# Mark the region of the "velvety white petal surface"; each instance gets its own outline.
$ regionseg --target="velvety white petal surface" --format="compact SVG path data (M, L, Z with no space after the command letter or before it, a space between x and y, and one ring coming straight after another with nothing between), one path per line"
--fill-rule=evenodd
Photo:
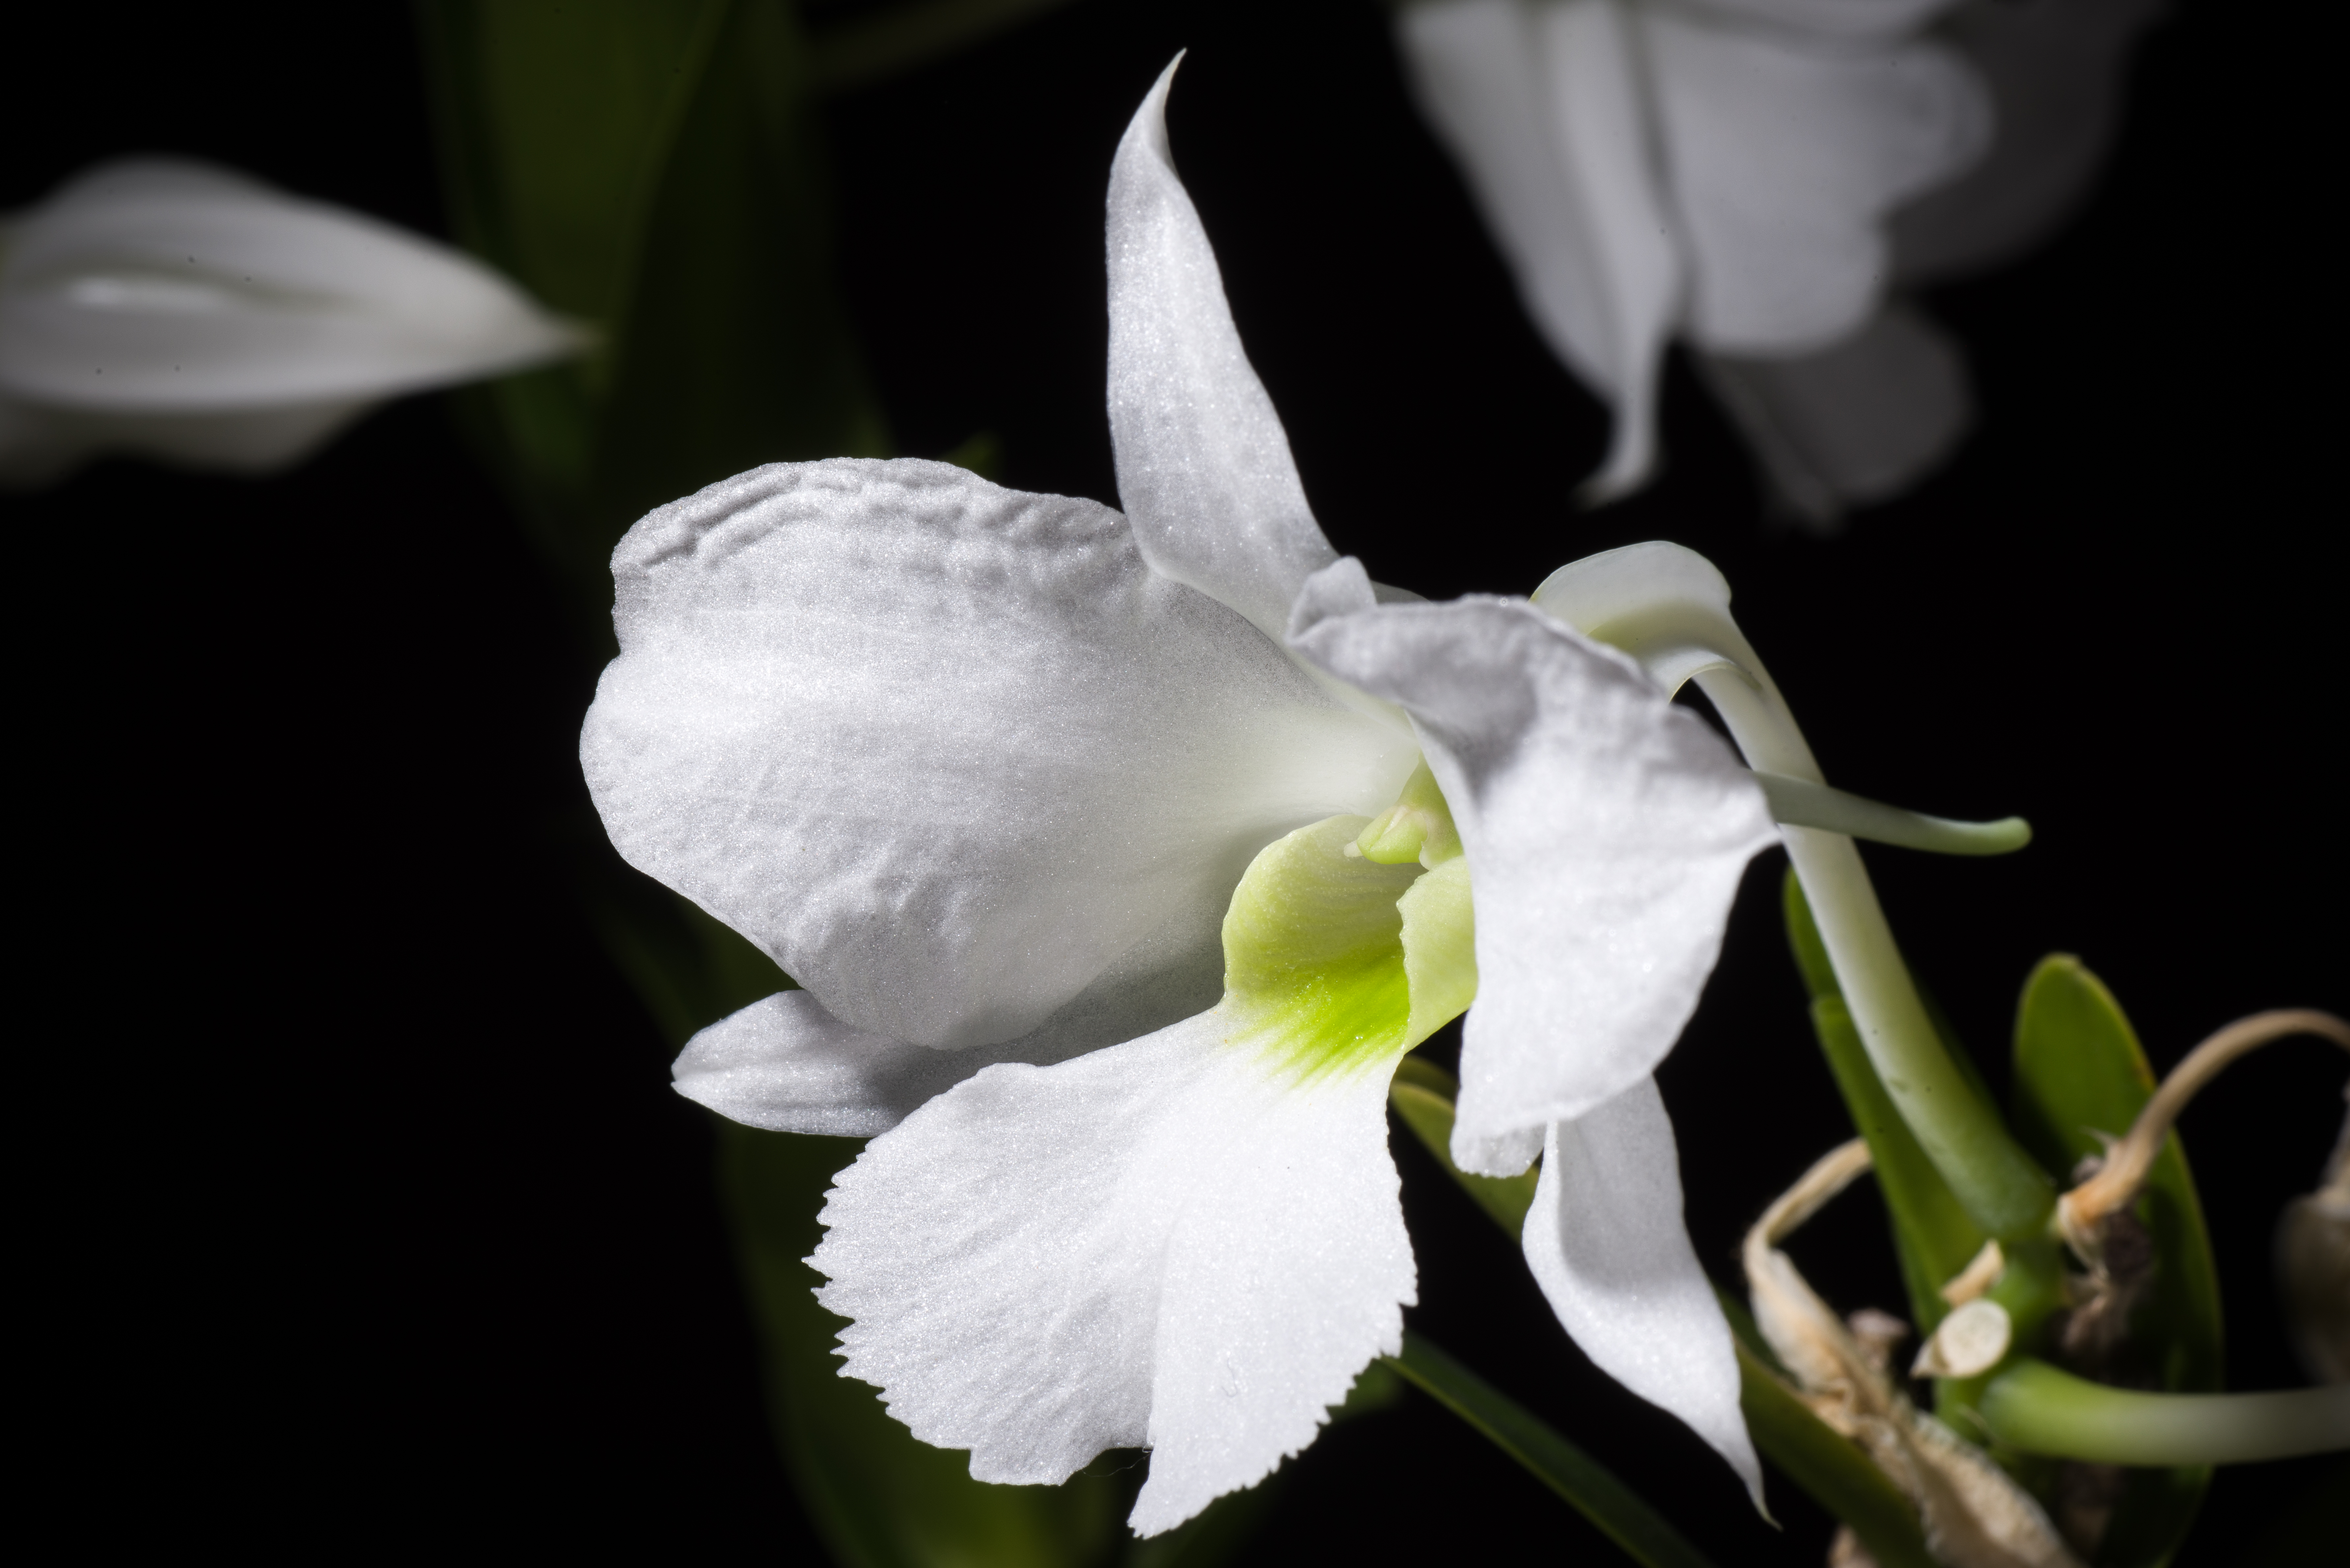
M576 333L539 311L508 284L463 256L356 213L289 197L222 171L171 161L109 165L70 184L16 224L0 271L0 391L69 409L143 412L210 412L362 400L446 384L555 358L577 347Z
M1619 0L1574 0L1532 6L1518 0L1442 0L1404 8L1397 16L1398 40L1423 113L1461 163L1490 231L1511 265L1529 312L1555 352L1616 410L1610 455L1590 486L1596 499L1618 495L1645 481L1655 462L1654 402L1663 345L1678 304L1682 272L1652 160L1633 26Z
M975 1479L1014 1483L1056 1483L1106 1448L1149 1444L1151 1471L1129 1521L1146 1536L1180 1524L1221 1493L1253 1483L1309 1442L1370 1358L1400 1348L1400 1306L1415 1301L1415 1275L1386 1140L1386 1065L1298 1082L1258 1053L1226 1043L1222 1015L1210 1012L1145 1038L1049 1067L994 1065L920 1108L842 1172L822 1217L828 1234L810 1262L833 1281L818 1295L827 1309L856 1320L842 1334L847 1374L880 1385L889 1409L925 1442L970 1449Z
M1744 1482L1758 1510L1763 1508L1761 1468L1740 1407L1740 1375L1730 1329L1686 1233L1675 1137L1654 1081L1644 1077L1605 1105L1550 1128L1535 1196L1522 1235L1529 1268L1568 1333L1596 1365L1642 1397L1676 1415L1726 1459Z
M1958 174L1985 150L1992 130L1989 102L1971 69L1949 48L1930 41L1817 42L1786 31L1720 25L1654 7L1640 13L1672 188L1694 266L1686 328L1700 346L1726 353L1787 354L1813 351L1858 327L1876 308L1888 276L1888 250L1881 222L1890 208Z
M1969 425L1971 408L1964 363L1957 345L1916 310L1892 302L1856 332L1808 356L1764 358L1711 356L1706 364L1707 378L1733 414L1779 495L1791 509L1817 524L1833 524L1848 507L1884 499L1908 489L1955 449Z
M1172 164L1164 113L1178 59L1161 74L1128 126L1115 156L1108 195L1109 414L1119 494L1146 559L1163 576L1201 590L1278 639L1298 585L1336 556L1308 508L1282 425L1240 342L1208 238Z
M1963 176L1902 208L1890 223L1897 269L1905 279L1940 278L1964 274L2014 256L2046 237L2082 195L2104 159L2119 119L2128 51L2140 33L2160 16L2163 0L2039 0L2034 5L1972 5L1950 19L1942 36L1987 83L1998 130L1989 152Z
M1417 761L1409 733L1336 703L1276 645L1216 601L1150 571L1119 514L1087 501L1010 493L944 463L838 460L757 470L648 514L614 555L620 656L606 670L582 735L582 763L606 827L625 857L750 938L846 1025L920 1045L982 1045L1027 1035L1115 968L1133 981L1213 967L1225 901L1257 848L1305 821L1384 809ZM1128 1034L1184 1014L1125 1020Z
M1534 1149L1527 1129L1577 1117L1645 1078L1679 1037L1717 956L1729 908L1747 860L1776 837L1762 792L1726 745L1692 713L1677 709L1628 656L1594 642L1522 601L1471 597L1447 604L1378 607L1300 627L1292 644L1335 675L1399 703L1411 715L1461 834L1474 886L1479 994L1465 1025L1453 1155L1464 1169L1502 1176L1522 1170Z

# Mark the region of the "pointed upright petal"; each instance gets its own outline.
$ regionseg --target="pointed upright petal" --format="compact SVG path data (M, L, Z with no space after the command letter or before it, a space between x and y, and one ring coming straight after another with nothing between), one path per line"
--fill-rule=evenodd
M1513 0L1440 0L1405 7L1397 16L1399 42L1422 110L1459 160L1491 231L1515 275L1525 306L1555 352L1616 410L1616 429L1608 459L1590 485L1594 499L1611 499L1644 483L1655 462L1654 407L1663 345L1679 299L1681 267L1651 159L1631 25L1618 0L1579 0L1534 7Z
M1638 1395L1677 1416L1726 1459L1746 1485L1758 1511L1763 1508L1760 1465L1740 1408L1740 1374L1729 1327L1685 1231L1676 1140L1653 1080L1645 1078L1582 1116L1550 1127L1534 1203L1523 1228L1523 1245L1529 1267L1566 1331L1598 1366Z
M1222 606L1149 570L1118 514L1088 502L1009 493L945 464L838 460L756 470L648 515L614 556L621 656L606 670L582 735L582 764L608 830L624 856L752 939L846 1025L919 1045L977 1045L1025 1036L1116 968L1127 980L1215 973L1219 926L1229 894L1257 848L1304 821L1383 809L1417 761L1409 734L1329 700L1282 649ZM1165 992L1154 1027L1201 1004L1188 981Z
M1233 608L1277 640L1300 583L1336 556L1308 508L1281 421L1241 346L1212 250L1171 161L1164 106L1180 57L1161 74L1128 128L1114 160L1108 196L1109 412L1119 493L1143 555L1154 569Z
M1400 1306L1415 1300L1414 1272L1385 1137L1386 1060L1301 1081L1272 1057L1225 1039L1232 1024L1220 1009L1141 1039L1047 1068L994 1065L926 1105L842 1172L823 1217L828 1234L811 1262L832 1279L819 1299L855 1323L842 1334L847 1374L882 1386L889 1409L926 1442L970 1449L974 1478L1013 1483L1057 1482L1107 1447L1150 1445L1151 1472L1129 1522L1146 1536L1176 1526L1221 1493L1253 1483L1308 1443L1371 1357L1400 1347Z
M1658 8L1641 13L1676 205L1693 252L1693 286L1686 327L1700 347L1732 354L1799 354L1825 346L1857 327L1878 305L1890 268L1882 220L1893 207L1961 172L1991 141L1991 107L1974 71L1945 46L1925 41L1835 42L1775 30L1720 25Z
M1793 358L1703 357L1707 377L1744 432L1772 485L1786 505L1819 529L1832 528L1847 508L1889 498L1910 487L1939 463L1964 436L1971 409L1964 362L1956 344L1913 308L1893 301L1856 332L1808 355Z
M1776 837L1762 792L1720 739L1692 714L1676 708L1627 655L1596 644L1522 601L1471 598L1446 604L1381 607L1304 626L1293 644L1330 673L1400 704L1411 716L1460 831L1474 887L1478 998L1465 1026L1454 1156L1464 1170L1514 1175L1534 1154L1532 1128L1580 1116L1647 1077L1680 1033L1715 960L1731 899L1747 860Z
M222 171L172 161L109 165L68 186L14 226L0 270L0 391L67 409L142 413L219 413L303 404L346 404L463 380L556 358L577 347L577 335L469 258L358 213L289 197Z

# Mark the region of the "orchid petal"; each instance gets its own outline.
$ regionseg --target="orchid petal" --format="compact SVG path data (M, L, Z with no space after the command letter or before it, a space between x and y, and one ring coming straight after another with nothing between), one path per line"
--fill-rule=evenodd
M1240 344L1208 237L1172 164L1164 109L1180 56L1159 77L1124 133L1113 164L1108 195L1109 412L1119 495L1144 557L1160 575L1198 589L1238 612L1277 640L1301 582L1335 557L1306 502L1282 423Z
M1644 483L1655 462L1654 406L1662 352L1681 287L1679 255L1648 146L1634 29L1618 0L1575 0L1532 8L1513 0L1448 0L1405 7L1397 17L1398 38L1425 116L1451 149L1516 279L1527 309L1555 352L1615 410L1616 426L1608 458L1587 492L1594 500L1612 499Z
M1535 1195L1522 1236L1529 1268L1569 1334L1598 1367L1640 1397L1678 1417L1727 1460L1744 1482L1758 1511L1763 1509L1761 1469L1741 1410L1739 1369L1729 1326L1685 1231L1676 1139L1654 1080L1645 1077L1580 1117L1550 1127Z
M994 1065L925 1106L843 1171L822 1218L829 1234L810 1262L834 1282L818 1293L827 1308L857 1320L842 1334L847 1374L882 1386L889 1409L925 1442L970 1449L975 1479L1014 1483L1056 1483L1107 1447L1151 1446L1151 1471L1129 1522L1146 1536L1174 1527L1223 1492L1252 1484L1307 1444L1371 1357L1400 1348L1400 1307L1416 1300L1413 1266L1385 1138L1385 1071L1362 1066L1300 1081L1271 1056L1230 1043L1231 1020L1211 1011L1145 1038L1047 1068Z
M1709 379L1742 429L1779 496L1795 512L1818 525L1833 524L1847 507L1887 498L1904 491L1942 461L1965 435L1971 411L1965 365L1956 344L1923 317L1900 304L1888 304L1858 330L1814 353L1795 358L1707 357Z
M608 833L625 857L754 940L846 1025L917 1045L982 1045L1026 1036L1104 977L1178 979L1155 992L1156 1016L1124 1015L1120 1038L1180 1017L1213 999L1219 928L1230 891L1259 847L1304 820L1381 810L1417 762L1409 735L1335 702L1282 650L1218 603L1151 572L1119 515L1090 502L1009 493L945 464L838 460L757 470L649 514L614 555L621 655L606 671L582 736L582 763Z
M1792 33L1714 25L1660 9L1641 13L1674 193L1695 266L1687 327L1700 347L1732 354L1801 354L1824 347L1859 327L1878 305L1889 268L1881 220L1893 207L1958 174L1981 154L1991 138L1991 107L1973 69L1941 44L1918 41L1860 44L1806 39Z
M1302 626L1292 645L1334 675L1400 704L1411 716L1458 826L1475 884L1477 1003L1465 1026L1454 1159L1475 1174L1514 1175L1533 1157L1534 1128L1579 1116L1645 1078L1677 1039L1711 969L1744 864L1776 836L1760 786L1696 715L1676 708L1628 656L1595 643L1522 601L1471 597L1448 604L1379 607Z
M853 1028L834 1017L804 990L777 992L697 1033L673 1064L674 1087L681 1096L735 1121L772 1131L868 1137L890 1130L923 1103L998 1061L1051 1062L1078 1054L1083 1047L1032 1036L1003 1045L951 1053L909 1044Z
M1985 80L1997 115L1997 136L1988 154L1963 176L1902 209L1890 224L1898 270L1906 279L1939 278L1971 272L2014 256L2045 237L2076 202L2108 150L2119 114L2128 51L2137 36L2161 15L2162 0L2046 0L2031 5L1973 5L1951 19L1943 36Z
M13 226L0 275L0 391L63 409L147 414L214 414L313 404L351 404L545 361L577 348L577 333L541 312L509 285L465 257L356 213L286 196L220 170L158 161L108 166L71 184Z

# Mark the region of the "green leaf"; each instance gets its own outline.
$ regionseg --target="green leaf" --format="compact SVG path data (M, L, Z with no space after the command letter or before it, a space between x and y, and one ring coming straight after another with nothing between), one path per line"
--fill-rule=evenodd
M468 395L466 413L541 540L599 616L610 601L604 564L618 535L645 510L764 462L881 452L886 440L831 274L831 223L803 40L785 0L426 0L420 9L453 219L461 240L552 307L591 324L600 346L581 363L504 380Z
M843 1321L824 1311L811 1293L822 1279L802 1261L818 1241L817 1210L834 1172L853 1161L861 1146L858 1140L769 1133L718 1119L720 1179L759 1332L774 1425L804 1502L838 1564L850 1568L1076 1568L1102 1561L1115 1551L1131 1487L1117 1470L1132 1463L1094 1467L1057 1487L999 1486L972 1480L966 1454L922 1444L886 1411L873 1386L842 1376L831 1345Z
M2012 1119L2024 1146L2051 1169L2069 1173L2083 1158L2103 1153L2099 1133L2118 1137L2128 1129L2157 1084L2135 1032L2107 988L2074 957L2059 954L2042 961L2024 985L2016 1021ZM2115 1381L2137 1382L2169 1392L2210 1393L2221 1387L2223 1339L2220 1294L2211 1247L2184 1147L2174 1131L2155 1161L2136 1211L2154 1241L2155 1272L2131 1319L2125 1362L2105 1371ZM2098 1563L2129 1568L2167 1563L2191 1523L2210 1475L2207 1467L2133 1470L2098 1554Z
M1857 1030L1841 998L1823 998L1811 1004L1814 1028L1856 1127L1869 1144L1876 1179L1892 1220L1897 1251L1915 1326L1921 1335L1929 1334L1950 1309L1939 1293L1941 1286L1966 1268L1987 1239L1942 1180L1873 1071Z
M1636 1561L1651 1568L1704 1568L1710 1561L1638 1496L1596 1461L1421 1335L1406 1331L1401 1354L1386 1363L1463 1419L1589 1520Z

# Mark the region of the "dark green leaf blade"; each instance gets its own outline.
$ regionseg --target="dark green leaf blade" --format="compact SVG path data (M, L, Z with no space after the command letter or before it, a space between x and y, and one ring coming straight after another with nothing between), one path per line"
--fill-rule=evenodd
M1637 1494L1590 1457L1422 1336L1407 1330L1400 1355L1387 1360L1390 1366L1462 1418L1579 1511L1633 1558L1648 1568L1705 1568L1710 1561Z

